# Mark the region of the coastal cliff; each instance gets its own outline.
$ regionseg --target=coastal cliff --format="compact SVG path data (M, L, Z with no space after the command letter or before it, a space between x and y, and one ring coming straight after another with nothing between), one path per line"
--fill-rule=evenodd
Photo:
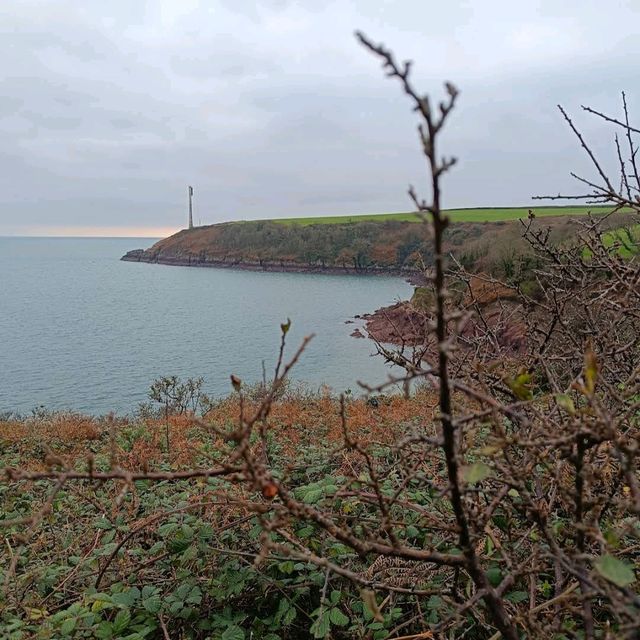
M274 220L223 223L183 230L158 242L149 248L131 250L121 258L125 261L180 266L242 269L256 271L298 272L331 274L384 275L404 277L415 285L423 282L424 267L433 261L433 249L427 228L418 222L382 218L378 221L367 219L326 224L300 224ZM531 274L535 262L531 248L522 236L523 227L519 220L492 222L451 222L445 233L443 250L448 261L450 256L471 273L486 273L499 278L518 281L535 280ZM579 220L568 216L548 217L542 223L553 243L570 242L581 228ZM603 230L608 228L604 220Z
M202 254L196 255L185 253L173 253L169 250L155 252L153 247L147 250L138 249L127 252L121 259L122 261L139 262L177 266L213 268L229 268L255 271L305 273L319 273L341 275L381 275L405 277L412 282L421 281L419 271L415 268L407 267L399 268L379 265L359 266L345 264L337 265L328 265L320 261L309 263L304 263L293 261L260 259L256 260L239 259L231 257L227 258L217 258Z
M415 222L394 220L374 221L364 220L345 223L302 225L265 221L223 223L183 230L158 242L148 249L135 249L121 258L126 261L197 267L236 268L263 271L304 272L346 274L377 274L413 277L421 271L421 265L431 263L433 250L424 226ZM502 222L462 222L450 224L445 237L445 253L454 255L467 269L492 272L507 259L527 254L527 248L521 237L521 224L517 221ZM546 220L560 237L566 237L575 229L567 217Z
M383 223L367 222L331 225L291 226L269 221L224 223L181 231L158 242L148 249L131 250L121 258L125 261L153 263L178 266L232 268L260 271L300 272L339 274L392 275L408 277L418 274L416 259L417 251L429 251L420 232L421 226L408 222L391 222Z

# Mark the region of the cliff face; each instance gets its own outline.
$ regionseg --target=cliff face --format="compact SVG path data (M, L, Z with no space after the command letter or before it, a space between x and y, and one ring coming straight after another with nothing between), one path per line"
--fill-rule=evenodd
M309 225L290 225L267 221L218 224L181 231L144 250L134 250L124 255L123 260L185 266L239 268L270 271L292 271L338 273L410 275L418 272L420 259L428 263L432 256L432 248L424 226L415 222L388 221ZM452 225L449 244L452 249L469 245L471 252L478 238L502 231L509 226L487 223L463 223Z
M235 259L220 259L188 255L172 255L167 252L152 254L147 250L136 249L129 252L122 257L122 261L154 263L176 266L223 268L230 268L257 271L286 272L299 273L318 273L356 275L395 275L405 277L420 282L418 269L407 268L397 268L373 265L365 267L357 267L345 265L337 265L329 266L320 262L305 264L292 261L280 261L262 260L254 261Z
M148 249L129 251L122 260L184 266L239 268L270 271L300 271L338 273L409 275L419 272L421 264L429 264L434 256L428 230L423 224L415 222L388 220L378 222L366 221L330 224L301 225L262 221L225 223L184 230L158 242ZM522 238L522 226L518 220L508 222L450 223L445 235L445 254L451 254L470 271L479 271L509 277L526 266L532 250ZM578 221L561 218L544 218L544 227L549 227L552 241L565 241L575 236Z
M359 223L335 225L291 226L270 222L247 222L243 223L227 223L181 231L157 243L147 250L138 249L128 252L121 260L183 266L230 268L271 271L409 275L416 273L415 252L423 244L421 226L414 223Z
M359 267L336 265L332 266L324 265L320 262L316 263L305 264L292 261L279 261L261 260L253 261L237 259L217 259L206 256L182 255L173 255L169 252L152 253L148 250L135 249L122 256L123 261L152 263L178 266L224 268L232 268L257 271L297 272L340 274L379 275L394 275L410 277L419 273L416 269L404 268L396 268L372 265L367 267Z

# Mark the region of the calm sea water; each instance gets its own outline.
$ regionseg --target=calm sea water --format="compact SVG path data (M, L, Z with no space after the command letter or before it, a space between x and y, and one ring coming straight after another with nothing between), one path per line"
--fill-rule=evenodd
M305 334L317 334L291 377L316 387L325 382L336 391L357 390L356 381L381 382L389 372L368 340L351 338L354 325L344 321L410 295L411 287L399 278L290 274L175 267L123 262L118 259L129 249L151 246L152 239L0 238L0 411L27 412L40 404L53 409L71 409L95 413L132 411L145 399L151 381L162 375L205 377L205 390L215 396L230 392L229 373L234 373L249 382L261 380L263 359L270 373L278 352L280 323L290 316L289 355Z

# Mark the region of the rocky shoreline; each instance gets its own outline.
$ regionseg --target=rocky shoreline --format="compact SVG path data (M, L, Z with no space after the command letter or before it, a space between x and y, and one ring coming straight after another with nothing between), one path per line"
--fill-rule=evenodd
M304 273L311 273L333 275L355 275L403 277L412 285L420 285L423 281L423 276L421 272L415 269L397 269L385 267L374 267L358 268L347 266L328 266L320 263L306 264L289 261L247 261L216 259L191 255L183 256L163 255L149 252L148 250L138 249L129 252L121 257L122 261L189 267L234 269L269 272Z
M427 333L427 325L428 319L426 315L415 310L409 301L401 301L389 306L380 308L373 312L356 317L364 322L364 327L355 329L351 335L358 338L368 337L380 343L397 345L414 346L422 344Z
M462 330L461 335L471 343L479 336L490 332L497 345L507 353L516 354L524 352L527 347L527 328L524 309L515 297L512 289L496 284L473 278L470 284L473 294L473 300L466 295L461 307L476 312ZM421 346L425 344L425 337L431 334L429 325L434 319L432 314L416 308L411 301L402 301L355 318L364 322L362 327L356 328L351 334L355 338L368 337L379 343L407 347ZM481 320L477 314L478 310L483 314Z

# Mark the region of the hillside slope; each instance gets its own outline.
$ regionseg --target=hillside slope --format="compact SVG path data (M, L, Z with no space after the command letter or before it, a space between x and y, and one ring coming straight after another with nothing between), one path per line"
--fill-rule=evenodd
M420 260L429 261L433 252L424 227L414 222L383 219L379 222L371 221L308 225L284 224L274 221L262 221L225 223L184 230L158 242L148 249L131 251L122 260L187 266L239 268L270 271L315 271L332 273L391 274L410 274L419 270ZM521 238L522 226L519 220L495 222L453 222L447 231L445 248L469 269L494 272L498 269L509 269L509 262L523 259L527 252L527 247ZM541 224L551 227L553 236L559 240L575 235L578 223L576 217L545 217Z

